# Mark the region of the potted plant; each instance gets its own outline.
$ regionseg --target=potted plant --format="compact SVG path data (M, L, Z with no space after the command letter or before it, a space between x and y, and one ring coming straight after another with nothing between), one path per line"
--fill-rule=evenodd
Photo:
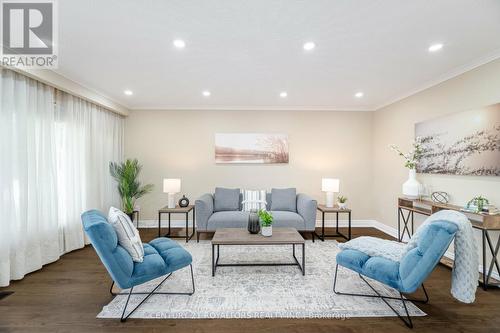
M117 181L119 194L121 198L122 209L132 220L136 200L139 198L152 191L154 185L150 184L142 186L138 179L138 177L142 168L137 159L128 159L124 162L118 163L110 162L109 167L111 176Z
M272 229L273 217L271 213L265 210L259 210L259 212L258 213L261 225L261 234L264 236L268 237L272 236Z
M347 206L347 197L340 195L339 195L337 199L337 203L339 208L341 209L345 209Z
M405 196L409 198L414 199L418 198L420 192L421 184L417 181L416 176L416 167L418 162L422 156L423 152L422 144L421 140L418 136L412 144L412 149L407 153L403 153L399 148L399 147L393 144L389 145L389 147L405 160L405 167L409 169L409 177L407 181L402 185L402 191Z
M467 204L467 209L469 209L474 211L477 213L482 212L484 207L484 206L489 204L489 200L487 198L480 196L479 196L472 198Z

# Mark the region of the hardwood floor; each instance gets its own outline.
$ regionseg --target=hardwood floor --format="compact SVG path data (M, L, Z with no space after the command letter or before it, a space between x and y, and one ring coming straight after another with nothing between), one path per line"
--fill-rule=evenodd
M15 293L0 300L0 332L159 332L274 332L383 332L388 333L410 331L396 317L382 318L355 318L343 320L321 319L293 320L289 319L215 320L141 320L131 319L125 323L108 319L95 319L96 315L112 298L108 291L110 283L110 279L91 246L66 254L57 262L47 265L41 270L30 274L20 281L15 281L7 288L0 288L0 292L9 290ZM414 332L500 332L500 289L485 291L478 289L476 303L472 305L462 304L452 298L449 291L451 271L440 264L425 283L430 297L430 304L418 306L429 316L413 318L415 327ZM368 235L387 237L382 232L370 228L353 228L353 236ZM141 236L145 242L154 237L156 229L141 229Z

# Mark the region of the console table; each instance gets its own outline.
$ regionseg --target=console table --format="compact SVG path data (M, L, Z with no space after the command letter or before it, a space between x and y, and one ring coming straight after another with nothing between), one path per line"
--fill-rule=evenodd
M158 210L158 236L161 237L161 220L162 214L168 214L168 233L164 237L175 238L185 238L186 243L194 236L195 230L195 205L188 205L187 207L183 207L177 206L174 208L169 208L166 206ZM183 236L170 235L171 231L171 214L185 214L186 234ZM189 236L189 221L188 217L190 212L192 212L192 232Z
M472 224L473 228L480 230L482 234L482 265L483 269L480 275L479 281L483 286L486 291L488 286L500 286L500 281L497 281L491 277L494 267L500 275L500 267L498 257L500 246L500 234L495 247L490 236L489 231L500 231L500 214L494 215L466 212L461 211L462 207L455 205L438 203L428 200L414 199L398 198L398 241L401 242L406 234L410 239L414 232L414 213L426 216L429 216L441 210L453 210L462 212L468 217ZM447 266L452 267L454 262L451 259L443 258L441 262ZM491 262L487 266L486 257L487 247L492 255Z

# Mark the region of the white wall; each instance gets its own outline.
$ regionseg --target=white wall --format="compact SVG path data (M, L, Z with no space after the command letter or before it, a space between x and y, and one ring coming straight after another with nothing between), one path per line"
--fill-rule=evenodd
M350 199L350 204L353 209L353 219L367 219L373 216L371 201L369 197L371 185L371 144L372 112L290 111L161 111L133 111L126 120L125 141L125 149L126 157L137 158L144 165L142 181L155 184L155 191L140 201L141 209L141 219L156 219L158 209L166 204L166 194L162 193L162 178L182 178L182 190L192 201L203 193L212 192L216 186L253 189L270 189L274 187L296 187L298 191L308 193L320 202L324 202L324 195L321 191L321 177L338 177L341 181L340 188L342 193ZM290 160L288 164L252 165L223 165L214 163L214 135L218 132L288 133Z
M374 179L373 196L375 218L380 221L391 226L397 226L396 201L401 192L401 185L408 177L408 172L403 166L402 159L389 149L388 145L394 143L408 150L414 138L414 125L419 122L455 112L470 110L500 102L500 60L496 60L443 83L374 112L372 145L373 153L373 175ZM447 191L451 196L451 202L460 205L465 203L475 195L482 195L491 199L494 204L500 206L500 177L461 176L420 174L417 178L423 183L431 186L433 190Z
M404 168L401 158L388 149L388 145L394 143L405 149L409 149L414 136L414 125L419 122L451 113L469 110L498 103L500 102L500 59L468 72L443 83L411 96L374 112L373 121L372 151L373 155L373 189L372 200L374 204L374 218L386 225L397 228L397 199L401 192L401 185L408 177L408 171ZM434 190L449 192L452 204L463 205L475 195L483 195L490 199L491 203L500 206L500 177L461 176L420 174L416 177L423 183L430 186ZM476 231L478 243L480 247L480 232ZM423 218L416 215L418 226ZM497 239L495 232L493 238Z

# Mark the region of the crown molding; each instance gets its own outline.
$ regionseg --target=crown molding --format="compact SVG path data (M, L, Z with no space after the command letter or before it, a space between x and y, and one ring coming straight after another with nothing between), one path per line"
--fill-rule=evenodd
M168 111L329 111L327 112L335 111L339 112L343 111L356 112L370 112L375 110L370 107L357 107L355 108L351 107L315 106L228 106L224 105L216 106L183 106L167 105L169 106L157 107L134 107L129 109L133 111Z
M497 49L489 54L480 58L465 64L457 67L450 71L432 80L428 81L416 88L408 91L404 93L392 98L376 107L372 110L377 111L390 105L421 92L463 74L481 66L496 60L500 58L500 49Z

